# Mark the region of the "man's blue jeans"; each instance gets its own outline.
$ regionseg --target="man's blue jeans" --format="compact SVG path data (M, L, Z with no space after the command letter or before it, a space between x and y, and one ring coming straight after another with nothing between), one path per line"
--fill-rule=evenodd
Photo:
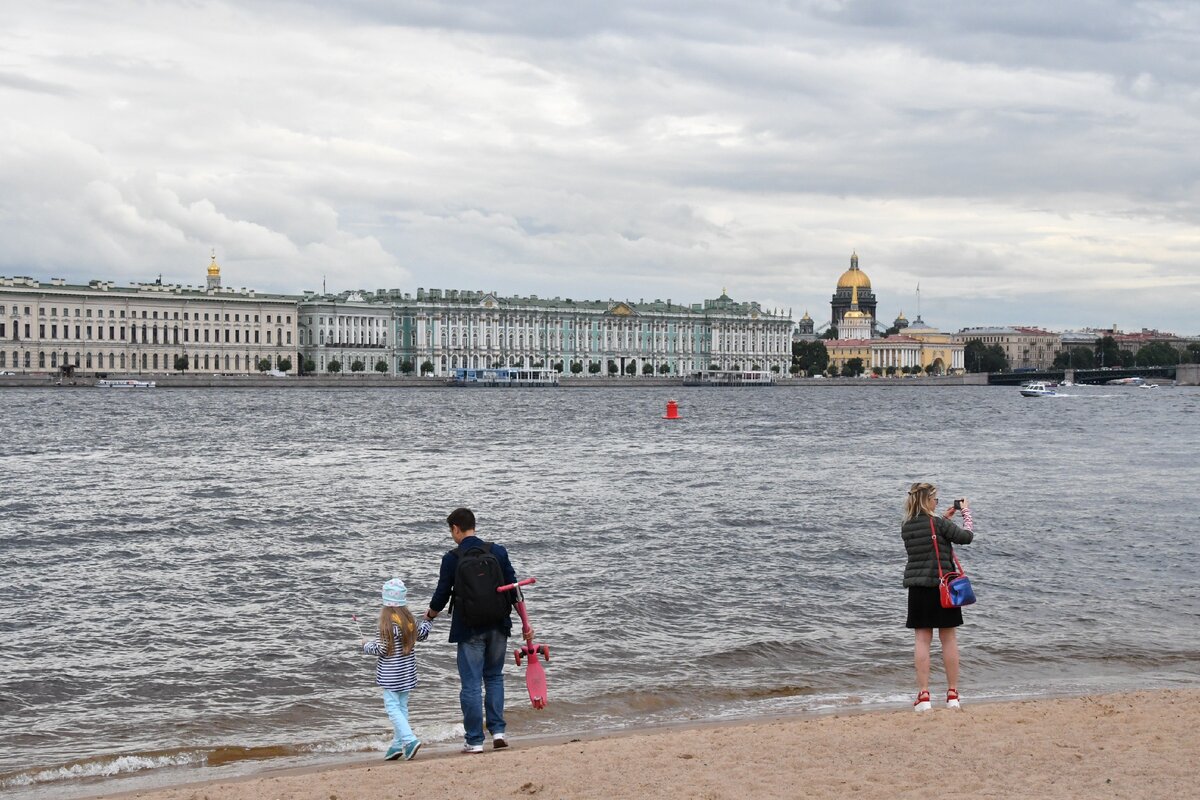
M465 740L468 745L482 745L484 741L484 709L486 709L486 728L492 735L505 732L503 669L507 654L507 638L501 630L493 629L473 635L457 645L457 664L461 683L460 698L465 734ZM481 689L485 698L481 709Z

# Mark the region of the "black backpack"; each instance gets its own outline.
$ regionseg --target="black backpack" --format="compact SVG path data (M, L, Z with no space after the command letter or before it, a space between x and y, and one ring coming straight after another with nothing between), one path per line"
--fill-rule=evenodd
M453 612L461 622L470 627L484 627L498 624L509 617L511 604L507 593L500 593L495 590L506 582L498 560L492 552L492 543L485 543L481 546L474 546L464 552L461 547L455 549L458 560L456 568L453 592Z

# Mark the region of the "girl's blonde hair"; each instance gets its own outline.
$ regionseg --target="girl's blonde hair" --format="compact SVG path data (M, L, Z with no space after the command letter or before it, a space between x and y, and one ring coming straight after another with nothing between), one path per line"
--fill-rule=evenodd
M920 482L912 484L907 494L905 504L905 521L910 521L923 514L932 516L935 510L936 487L929 483Z
M417 635L415 618L406 606L382 606L379 625L379 639L384 647L385 655L389 657L396 654L397 641L394 635L394 630L398 627L400 634L399 644L401 654L408 655L412 653L415 645Z

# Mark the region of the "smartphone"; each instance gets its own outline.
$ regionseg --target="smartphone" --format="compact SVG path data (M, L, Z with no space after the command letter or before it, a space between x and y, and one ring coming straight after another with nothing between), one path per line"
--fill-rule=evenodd
M956 499L953 504L954 509L958 510L962 510L962 499Z

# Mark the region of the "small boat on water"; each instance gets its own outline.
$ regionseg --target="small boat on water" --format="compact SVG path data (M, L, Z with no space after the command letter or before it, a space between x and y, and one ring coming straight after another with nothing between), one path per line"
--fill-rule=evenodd
M113 380L101 379L96 381L95 386L99 388L126 389L152 389L157 386L154 381L149 381L130 379L119 379Z
M454 370L454 375L447 381L450 386L475 387L495 387L528 388L555 387L559 386L559 374L555 369L510 367L506 368L472 369L460 368Z
M1038 381L1032 381L1021 385L1020 390L1021 395L1027 397L1039 397L1056 396L1059 394L1044 382Z
M1141 386L1145 384L1145 380L1143 378L1134 376L1136 377L1130 377L1113 379L1106 382L1107 385L1118 386Z
M772 372L758 370L705 370L691 373L683 381L683 386L736 386L740 387L767 386L775 386L776 380Z

